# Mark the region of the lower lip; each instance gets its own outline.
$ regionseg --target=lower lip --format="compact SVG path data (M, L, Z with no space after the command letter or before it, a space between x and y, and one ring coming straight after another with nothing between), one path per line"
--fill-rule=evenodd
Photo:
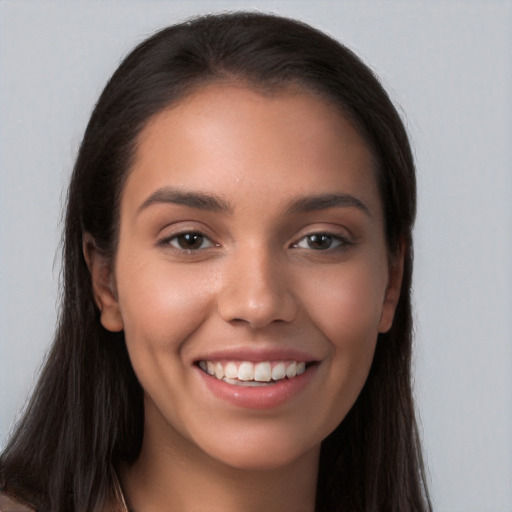
M306 369L304 373L290 379L284 379L268 385L260 386L240 386L228 383L211 376L199 368L196 368L204 382L212 393L219 398L239 407L255 409L267 409L279 406L290 400L298 394L308 385L316 371L318 365L312 365Z

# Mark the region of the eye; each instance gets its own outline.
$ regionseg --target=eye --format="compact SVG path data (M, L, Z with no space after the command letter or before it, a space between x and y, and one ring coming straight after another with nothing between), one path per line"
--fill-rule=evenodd
M214 243L202 233L190 231L191 232L184 232L170 237L163 241L164 243L169 245L176 249L188 251L195 251L209 248L214 246Z
M313 233L304 237L295 244L294 247L305 249L311 249L316 251L320 251L336 249L345 246L351 245L351 243L346 239L339 236L328 233Z

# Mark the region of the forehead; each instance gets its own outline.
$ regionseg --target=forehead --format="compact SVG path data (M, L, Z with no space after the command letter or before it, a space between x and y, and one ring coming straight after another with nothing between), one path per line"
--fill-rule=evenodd
M212 192L227 196L230 203L258 194L266 198L273 197L277 199L282 195L302 195L314 193L342 192L375 197L377 193L372 155L364 141L352 124L336 107L313 94L294 90L283 90L269 95L236 85L214 84L201 88L153 117L142 131L139 137L133 166L125 188L126 200L132 200L131 192L136 191L137 196L149 195L160 187L169 186Z

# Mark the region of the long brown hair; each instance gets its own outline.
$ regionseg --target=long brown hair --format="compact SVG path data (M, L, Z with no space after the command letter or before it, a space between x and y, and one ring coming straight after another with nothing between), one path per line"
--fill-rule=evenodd
M116 250L120 196L131 164L139 133L152 116L207 82L238 80L267 93L291 85L324 97L352 121L370 148L376 164L376 177L384 209L386 237L390 254L405 246L405 266L401 295L391 331L380 335L369 378L350 413L322 445L316 509L322 512L430 511L412 398L410 369L412 328L411 315L412 230L416 205L415 171L407 134L394 106L375 76L350 50L321 32L299 22L271 15L251 13L237 13L205 16L161 30L134 49L121 64L105 88L93 112L82 141L69 188L63 244L63 289L60 318L55 340L30 403L0 460L0 482L2 487L33 503L38 510L91 512L99 510L112 489L115 468L119 461L134 461L140 452L144 414L141 388L131 366L122 333L111 333L102 328L92 294L90 276L81 250L84 232L92 234L99 249L113 259Z

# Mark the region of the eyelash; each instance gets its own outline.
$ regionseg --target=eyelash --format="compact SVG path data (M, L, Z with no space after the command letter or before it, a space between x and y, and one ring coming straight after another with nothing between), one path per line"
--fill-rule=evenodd
M199 231L190 230L175 234L169 237L164 238L158 242L158 245L169 248L169 247L176 251L180 252L184 252L188 254L195 253L208 248L214 247L218 245L211 241L208 236ZM185 239L185 237L196 237L195 240L196 242L199 237L201 240L201 242L206 241L209 243L208 247L204 247L192 248L181 247L173 245L174 240L178 245L180 239Z
M346 249L349 247L354 245L354 242L345 237L335 234L328 232L314 232L304 236L297 242L292 245L293 248L309 249L317 252L334 251L338 250L338 251ZM316 249L310 246L309 243L315 243L316 238L319 238L324 241L326 239L330 239L329 246L323 249L316 248ZM305 239L309 246L310 247L301 247L300 245ZM336 244L333 248L332 243Z
M328 232L315 232L303 236L299 241L291 245L292 248L311 250L316 252L337 251L342 251L355 244L346 237ZM190 230L175 234L158 242L159 246L167 247L179 252L184 252L187 254L192 254L207 249L218 246L218 245L211 241L209 237L202 232ZM200 242L200 246L190 248L180 246L180 239L185 241L187 236L194 242ZM317 242L317 237L320 242L327 242L330 244L325 248L314 248L309 244ZM205 242L209 243L207 247L200 247ZM300 246L305 241L308 247ZM172 245L174 241L177 245ZM335 246L331 247L334 242Z

